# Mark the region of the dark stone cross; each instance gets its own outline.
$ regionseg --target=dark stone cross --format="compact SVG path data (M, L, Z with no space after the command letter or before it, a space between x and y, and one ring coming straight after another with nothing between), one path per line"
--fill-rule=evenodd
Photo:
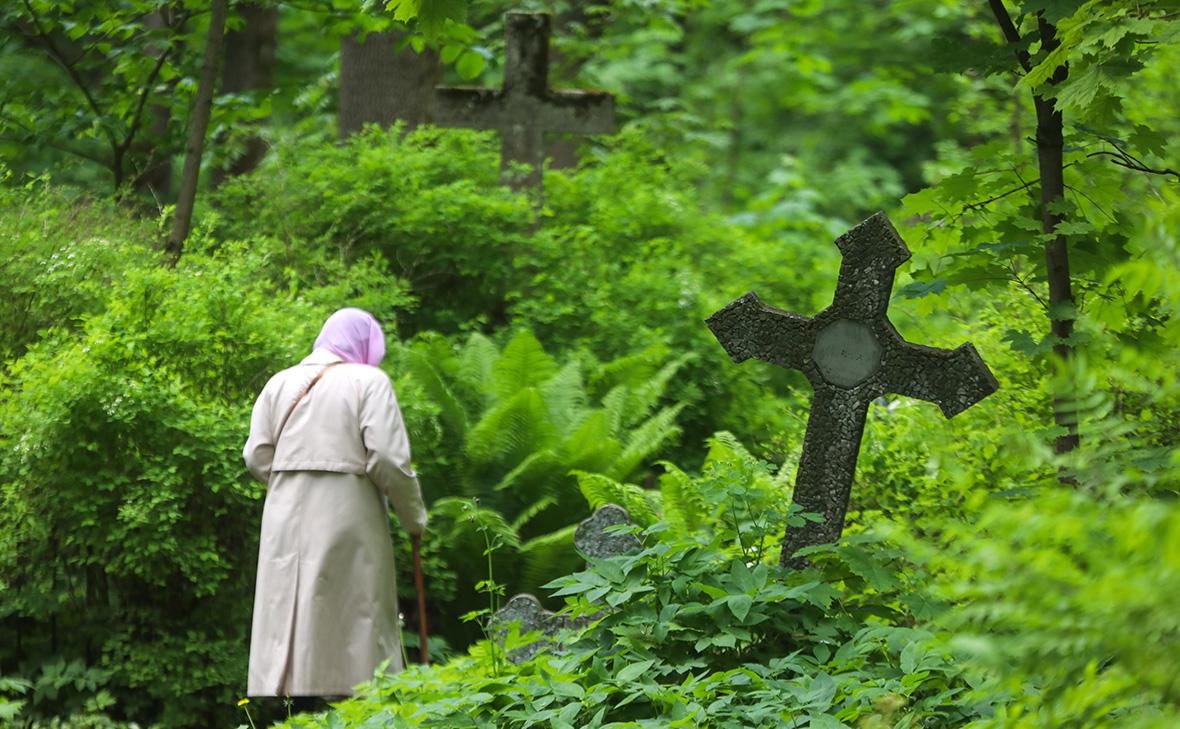
M825 520L786 530L781 557L782 564L798 566L806 563L793 555L803 547L836 542L841 536L869 403L887 392L935 402L949 419L998 389L998 383L970 342L951 351L908 343L897 332L886 315L896 268L910 257L909 250L884 213L877 213L835 240L843 257L832 304L811 319L764 305L753 291L708 317L707 324L735 362L753 358L803 372L814 389L793 499L804 511L821 515Z
M433 117L438 126L500 130L502 137L501 167L507 183L514 188L539 187L545 158L544 135L546 131L584 134L611 133L615 131L614 96L605 92L578 90L551 90L548 85L550 17L547 13L506 13L507 48L503 85L501 89L477 87L437 87ZM511 163L524 163L531 167L526 174L511 175Z

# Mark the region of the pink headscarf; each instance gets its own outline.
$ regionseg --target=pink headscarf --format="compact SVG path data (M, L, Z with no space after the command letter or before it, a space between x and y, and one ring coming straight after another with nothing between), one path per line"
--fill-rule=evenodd
M327 319L314 344L315 348L326 348L348 362L377 366L383 359L386 352L384 334L377 320L368 312L355 308L344 308L337 311Z

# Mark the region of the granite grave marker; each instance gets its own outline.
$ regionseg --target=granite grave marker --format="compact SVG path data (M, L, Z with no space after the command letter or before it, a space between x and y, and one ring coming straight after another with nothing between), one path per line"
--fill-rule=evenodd
M735 363L751 358L802 371L813 387L813 397L795 486L794 501L805 511L821 515L825 520L786 530L781 558L783 565L800 566L806 562L793 556L802 547L836 542L841 536L869 403L888 393L935 402L949 419L998 389L998 383L970 342L950 351L905 342L886 316L896 268L910 257L909 250L884 213L877 213L835 240L843 256L832 304L814 317L805 317L767 306L752 291L707 318L707 324Z
M518 663L526 661L547 645L552 645L557 634L563 630L583 627L596 617L592 615L574 619L545 609L534 595L523 593L514 596L492 616L492 624L502 626L517 625L520 635L535 631L541 632L546 638L510 651L508 656L509 662ZM575 530L574 544L579 553L589 558L600 559L636 553L642 549L642 544L635 534L608 529L617 525L633 525L628 510L613 504L605 504L597 509L592 516L582 521ZM502 641L507 631L501 627L498 632Z
M507 183L514 188L540 187L545 156L544 132L559 132L586 134L613 133L615 129L614 96L606 92L579 90L553 90L548 85L550 18L549 14L512 12L505 15L507 43L503 86L499 89L478 87L436 87L433 120L439 126L499 130L502 136L501 167ZM515 162L529 165L529 171L522 175L511 175L511 165Z

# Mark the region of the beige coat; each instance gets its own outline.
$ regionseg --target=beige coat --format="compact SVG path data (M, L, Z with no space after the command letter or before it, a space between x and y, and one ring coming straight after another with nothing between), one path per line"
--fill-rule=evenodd
M273 376L255 403L244 458L253 476L268 485L262 521L249 665L248 696L350 696L355 685L372 677L375 668L388 658L390 671L402 669L394 559L385 500L392 504L404 529L411 534L421 534L427 521L418 481L410 465L410 447L391 381L378 367L342 363L327 371L293 412L275 449L275 434L286 411L316 374L340 357L319 348L300 363Z

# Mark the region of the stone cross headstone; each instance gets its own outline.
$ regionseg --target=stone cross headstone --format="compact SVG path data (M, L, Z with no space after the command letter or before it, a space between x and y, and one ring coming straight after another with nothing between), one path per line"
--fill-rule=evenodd
M514 664L527 661L546 645L552 645L554 637L563 630L583 627L596 618L595 614L574 619L545 609L534 595L523 593L513 597L493 615L492 624L500 626L517 625L521 635L535 631L541 632L546 638L512 650L507 659ZM574 544L579 553L589 558L597 559L636 553L642 549L642 542L632 533L608 531L608 527L633 524L627 509L613 504L606 504L597 509L592 516L580 522L575 531ZM501 627L498 632L502 641L508 632Z
M935 402L949 419L998 389L998 383L970 342L950 351L906 342L897 332L886 315L896 268L910 257L909 250L884 213L877 213L834 241L843 255L833 303L811 319L764 305L753 291L708 317L707 324L735 362L753 358L802 371L813 387L813 398L795 484L794 501L806 512L818 513L825 520L786 530L781 557L783 565L801 566L807 562L792 557L802 547L837 542L842 532L868 407L873 400L889 393Z
M502 136L501 166L507 183L514 188L540 187L545 156L544 132L555 132L590 134L605 134L615 132L614 96L606 92L579 90L552 90L548 85L550 18L549 14L512 12L505 15L507 44L503 86L499 89L478 87L437 87L433 113L434 122L440 126L499 130ZM530 165L526 175L514 175L510 173L512 162Z

